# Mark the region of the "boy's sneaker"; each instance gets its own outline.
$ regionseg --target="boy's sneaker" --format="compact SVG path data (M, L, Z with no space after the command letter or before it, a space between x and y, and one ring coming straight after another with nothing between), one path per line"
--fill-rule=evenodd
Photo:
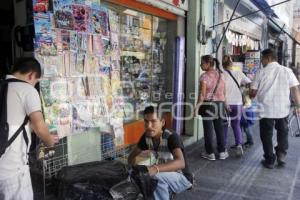
M242 145L238 145L236 149L236 156L241 157L243 154L243 150Z
M229 157L229 155L227 151L223 151L225 152L220 152L219 154L219 158L220 160L224 160Z
M203 153L202 152L201 157L206 159L212 161L216 160L215 155L214 153L209 154L205 153Z

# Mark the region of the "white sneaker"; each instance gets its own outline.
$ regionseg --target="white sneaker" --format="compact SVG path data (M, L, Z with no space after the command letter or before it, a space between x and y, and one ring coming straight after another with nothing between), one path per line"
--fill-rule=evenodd
M242 145L238 145L236 148L236 156L241 157L242 156L244 152L243 151Z
M223 151L225 152L220 152L219 155L219 159L224 160L229 157L229 155L227 151Z
M214 153L209 154L205 153L203 153L202 152L201 157L209 160L212 161L216 160L215 155Z

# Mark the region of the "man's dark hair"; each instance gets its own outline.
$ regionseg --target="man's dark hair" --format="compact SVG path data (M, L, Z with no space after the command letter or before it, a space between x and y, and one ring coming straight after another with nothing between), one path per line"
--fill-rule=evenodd
M35 72L36 74L36 78L40 78L42 74L41 67L40 63L34 58L29 57L25 57L23 58L19 58L16 62L12 70L12 73L18 72L22 74L25 74L31 72Z
M151 114L156 113L158 118L161 119L165 118L164 117L164 115L165 113L158 110L158 108L153 106L148 106L144 109L143 114L144 116L148 114Z
M266 49L262 51L261 54L263 58L269 58L273 60L277 59L276 58L276 55L274 51L271 49Z

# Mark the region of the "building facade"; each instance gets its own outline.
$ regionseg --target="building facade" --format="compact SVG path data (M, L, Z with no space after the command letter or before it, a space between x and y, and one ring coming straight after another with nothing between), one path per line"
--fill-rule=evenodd
M299 1L295 3L294 10L294 16L293 27L296 33L295 35L296 39L296 40L300 42L300 9L300 3ZM294 47L295 53L295 63L294 63L297 70L297 75L299 80L300 70L300 46L299 44L295 44L295 49Z

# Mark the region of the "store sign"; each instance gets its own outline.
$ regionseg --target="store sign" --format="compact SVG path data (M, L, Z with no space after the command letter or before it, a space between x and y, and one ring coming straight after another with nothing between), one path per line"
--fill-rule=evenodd
M235 20L231 22L229 28L234 31L244 34L255 39L261 40L262 34L262 27L258 25L253 21L251 21L247 18L246 17L242 17L242 18ZM232 9L225 5L224 6L224 21L229 21L233 11ZM236 18L242 15L237 12L236 11L233 18Z
M184 12L188 10L188 0L137 0L137 1L162 9L180 16L184 16L185 17L186 12Z
M157 0L160 1L167 3L176 7L187 11L188 9L188 0Z

